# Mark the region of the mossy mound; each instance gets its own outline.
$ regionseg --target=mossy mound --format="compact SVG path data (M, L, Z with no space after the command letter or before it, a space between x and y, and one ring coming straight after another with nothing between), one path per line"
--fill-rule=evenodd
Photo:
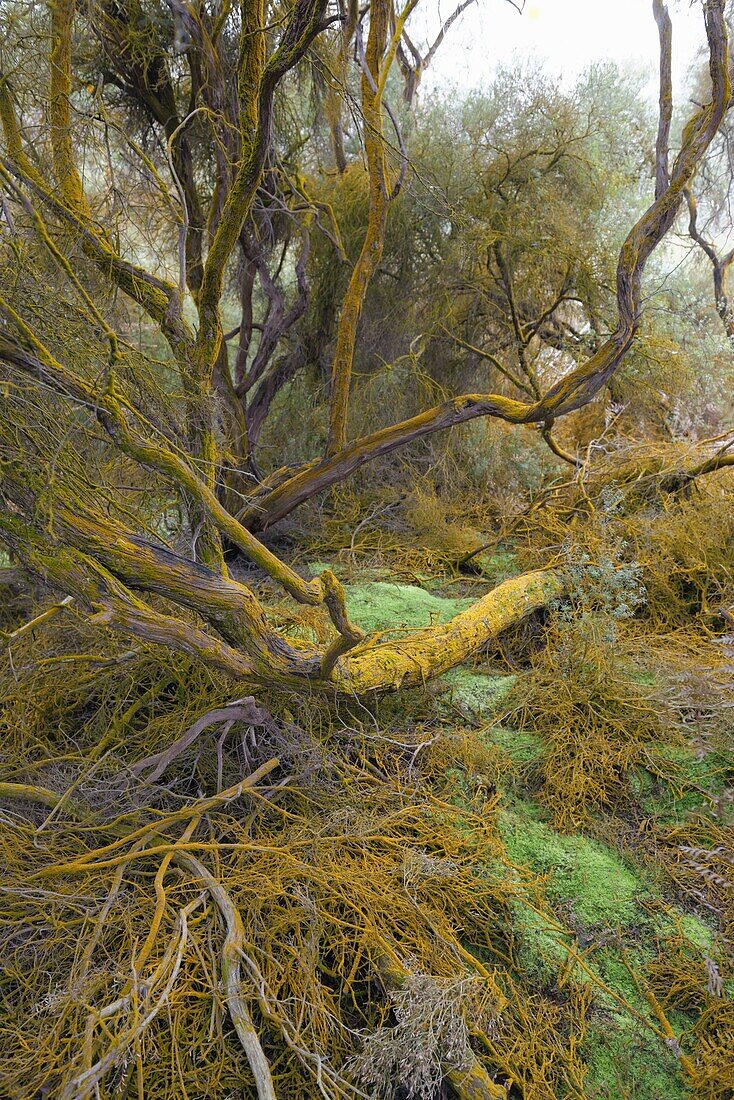
M584 1092L586 1100L690 1100L692 1093L681 1076L675 1055L635 1020L619 1012L592 1021L583 1046L587 1069Z
M440 682L448 688L448 696L444 695L440 696L440 703L445 706L448 702L469 716L478 719L490 717L500 708L503 700L515 682L515 676L495 675L464 668L457 668L445 674Z
M584 1100L689 1100L693 1095L674 1052L652 1029L656 1022L637 982L669 937L681 932L694 954L711 949L711 931L695 917L666 911L650 885L604 844L579 835L562 836L534 816L539 807L524 802L517 810L500 812L499 824L509 858L545 877L544 890L554 914L552 918L518 903L511 903L514 924L522 940L517 962L524 974L540 988L555 988L570 980L594 992L580 1049L586 1069ZM686 1032L693 1022L691 1015L668 1010L668 1018L678 1034Z
M384 581L376 581L361 585L346 586L346 600L350 617L366 631L395 631L425 627L437 622L446 622L471 606L474 600L470 598L458 598L454 599L436 595L417 586Z
M500 818L500 828L508 854L514 862L527 866L537 873L547 877L546 889L549 897L555 904L563 904L580 924L589 926L602 925L625 927L641 918L639 902L650 897L649 888L616 854L596 841L581 835L560 835L546 824L517 809L503 813Z

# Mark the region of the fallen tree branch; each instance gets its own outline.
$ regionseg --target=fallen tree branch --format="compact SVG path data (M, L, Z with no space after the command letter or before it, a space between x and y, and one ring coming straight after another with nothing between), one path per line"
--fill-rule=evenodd
M244 928L240 914L223 886L215 879L201 862L188 853L177 851L173 857L176 863L191 873L211 896L225 922L227 931L222 950L222 976L226 1003L231 1019L252 1071L259 1100L276 1100L270 1067L242 993L241 970L241 957L244 941Z
M208 712L198 719L185 733L166 749L137 762L129 769L133 775L139 776L148 768L152 769L145 778L146 783L157 782L171 763L194 742L203 731L213 725L225 722L230 724L239 720L253 726L262 726L271 727L276 724L267 709L257 706L253 697L249 697Z
M559 571L533 571L502 583L469 608L446 623L416 631L398 640L369 644L358 647L336 662L330 682L339 692L359 695L374 691L396 691L402 688L419 686L453 668L477 651L500 632L518 623L529 614L563 597L565 584Z

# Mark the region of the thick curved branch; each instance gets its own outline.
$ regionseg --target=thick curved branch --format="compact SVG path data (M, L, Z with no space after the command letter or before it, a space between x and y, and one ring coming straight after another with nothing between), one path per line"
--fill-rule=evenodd
M321 462L308 465L260 499L240 517L245 524L262 530L290 513L295 507L350 475L363 464L415 440L478 417L491 416L516 424L544 423L584 406L604 387L620 365L638 330L641 305L641 281L647 260L673 224L682 199L729 106L731 87L728 68L727 31L723 13L723 0L706 0L704 11L710 55L712 101L694 115L684 129L681 148L673 166L668 187L659 195L630 231L620 251L617 272L617 327L591 358L561 379L532 405L497 394L467 394L447 401L418 415L354 441Z
M534 571L504 582L448 623L413 632L394 642L370 643L353 650L337 661L331 677L331 685L341 693L365 694L373 691L382 692L420 686L460 664L499 633L519 623L529 614L563 597L566 585L558 572Z
M0 513L3 540L24 562L24 567L57 588L70 592L97 612L92 621L177 652L183 652L239 680L285 688L308 688L346 696L390 692L422 685L462 663L503 630L519 623L529 614L564 597L566 583L558 571L534 571L505 582L449 622L413 632L394 641L364 641L345 652L344 635L323 653L305 645L299 653L290 642L269 630L261 635L253 626L256 615L238 617L231 612L236 603L238 613L251 594L243 587L155 546L122 534L112 537L96 523L65 513L57 518L65 536L85 547L85 553L48 542L9 514ZM247 653L185 621L154 611L119 581L121 575L132 585L160 593L177 602L196 607L225 634L236 630L246 645ZM206 583L214 586L208 605Z
M92 621L175 652L182 652L239 679L259 680L255 665L244 653L190 623L155 610L136 596L108 569L87 554L70 546L63 547L42 537L5 508L0 513L0 538L22 566L24 572L63 592L70 593L92 612ZM108 542L115 542L114 528L107 532Z

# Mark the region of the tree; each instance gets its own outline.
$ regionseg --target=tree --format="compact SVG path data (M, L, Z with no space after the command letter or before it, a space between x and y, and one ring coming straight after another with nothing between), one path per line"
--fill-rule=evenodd
M383 115L388 80L414 3L395 13L388 0L374 0L368 16L329 11L326 0L298 0L290 9L246 4L241 16L230 7L108 5L75 11L73 0L59 0L49 10L48 87L37 105L27 100L36 73L27 67L30 37L21 33L9 52L0 92L5 147L1 170L8 226L1 354L7 375L5 475L0 530L14 564L86 607L96 622L193 655L244 680L295 685L309 683L348 694L392 690L436 676L457 664L499 630L559 595L560 579L553 573L530 573L498 588L450 623L395 642L370 641L347 617L343 590L330 570L308 582L254 535L381 454L479 416L541 426L548 436L554 420L585 405L608 383L634 341L640 319L644 264L675 221L684 194L725 116L730 96L723 0L705 3L712 99L688 120L675 163L667 167L667 113L661 110L656 197L623 242L617 269L615 326L590 355L542 393L524 354L530 339L552 318L567 293L567 283L547 288L544 307L528 316L516 297L507 242L495 241L490 262L497 292L506 300L521 373L520 395L466 393L355 440L346 439L353 359L363 301L382 254L389 215L405 166L398 139L397 168L392 168ZM355 36L369 196L366 230L339 312L332 366L328 452L295 470L277 470L234 515L230 493L242 493L242 477L256 476L242 395L267 381L263 374L280 340L307 306L305 268L310 228L327 211L279 163L278 112L288 105L281 92L315 50L334 48L341 60ZM222 540L235 547L301 604L326 607L336 634L326 647L305 646L279 635L250 588L228 575ZM126 479L172 488L187 513L192 549L185 555L150 537L155 512L126 505ZM238 350L231 374L223 316L227 280L240 250ZM120 111L136 110L161 141L157 150L127 135ZM165 362L157 363L124 335L141 322L164 346ZM252 303L256 275L267 303L256 352L245 375L242 367L256 331ZM38 306L36 287L52 274L63 281L52 313ZM289 308L278 279L290 255L296 290ZM91 150L80 164L80 118ZM124 187L131 203L141 202L141 218L129 219ZM96 44L91 65L82 43ZM59 442L58 423L69 423Z
M594 69L576 89L560 92L535 73L500 73L493 89L450 108L416 103L415 87L464 1L423 48L407 22L414 5L206 0L58 0L7 7L0 82L0 557L2 672L2 1094L10 1096L258 1096L258 1100L452 1095L459 1100L598 1094L583 1081L609 1059L593 1032L627 1043L640 1026L671 1071L711 1098L730 1084L731 1006L714 946L660 902L613 937L597 875L624 865L585 836L571 839L594 860L587 868L550 826L595 828L654 863L652 878L721 913L722 939L732 942L725 791L711 784L711 815L698 805L715 768L699 754L727 734L729 656L701 658L731 600L731 508L723 478L684 493L694 478L732 463L731 432L697 447L612 436L619 392L641 395L640 363L657 348L662 403L680 378L726 386L726 364L706 362L708 332L688 324L695 347L676 376L674 333L686 295L641 285L646 262L673 222L729 107L724 3L706 0L711 85L669 164L668 33L663 33L659 138L613 69ZM255 534L333 485L328 508L303 510L330 556L338 523L357 574L361 536L387 499L399 548L384 556L401 570L433 552L405 546L415 510L390 480L399 462L440 452L449 470L432 515L449 581L474 586L484 532L515 573L446 623L370 636L349 619L344 589L330 569L307 581L296 566L308 542ZM516 624L496 649L525 664L500 706L531 738L503 727L486 675L461 672L483 701L457 716L460 689L376 697L439 677ZM538 426L504 465L530 471L534 488L515 509L490 504L492 457L452 424ZM584 457L564 448L553 421L607 399L612 425ZM550 893L545 835L571 878L590 880L585 911ZM606 232L621 210L634 225L614 262L623 231ZM665 790L660 824L647 809L657 784ZM527 842L539 845L540 878L526 864ZM452 547L443 521L450 512L462 522ZM699 739L686 774L681 737ZM656 198L643 209L653 164Z

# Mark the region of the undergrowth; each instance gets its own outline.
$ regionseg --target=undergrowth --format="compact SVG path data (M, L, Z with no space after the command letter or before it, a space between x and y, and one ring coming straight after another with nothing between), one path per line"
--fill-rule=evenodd
M0 1010L1 1094L10 1098L255 1097L255 1085L241 1041L231 973L268 1061L279 1099L503 1097L532 1100L732 1100L734 885L731 715L733 658L719 640L732 596L727 496L716 485L679 500L648 496L634 509L616 487L593 493L577 481L536 509L489 533L490 500L473 500L470 525L457 525L463 502L426 485L395 509L377 496L360 531L335 539L336 520L293 550L315 572L328 560L345 583L350 610L362 625L394 635L455 614L509 572L547 564L566 569L567 599L477 655L472 665L424 688L378 699L344 700L249 691L185 658L167 661L152 647L115 641L68 607L7 647L2 666L1 755L2 869ZM300 636L326 637L320 615L269 601L272 620ZM4 630L30 617L24 600L5 617ZM472 549L481 549L470 571L461 562Z

